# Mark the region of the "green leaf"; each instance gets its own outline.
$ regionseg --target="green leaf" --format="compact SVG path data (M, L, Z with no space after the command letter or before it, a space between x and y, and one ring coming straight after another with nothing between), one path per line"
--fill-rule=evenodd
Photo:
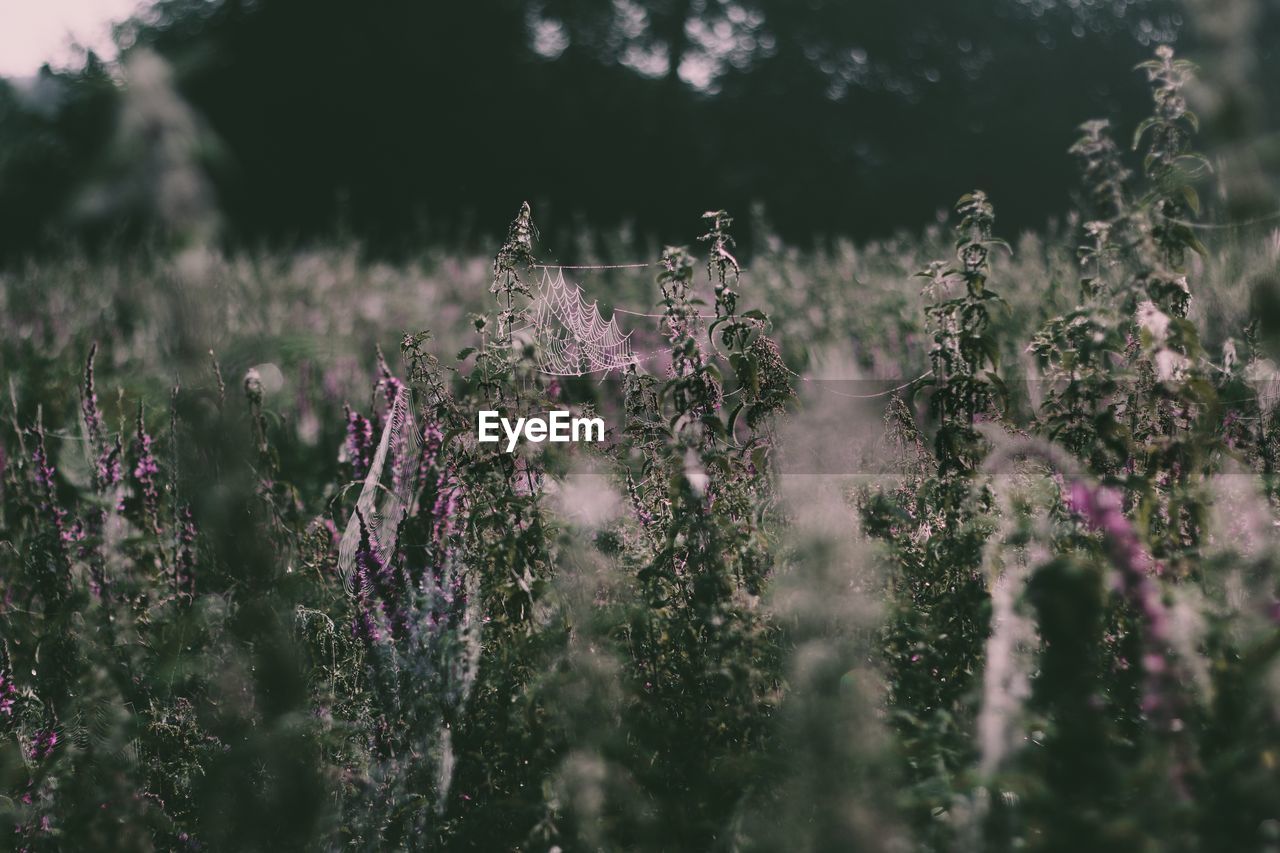
M729 434L723 422L717 416L710 414L702 416L702 421L717 437L728 440Z
M739 402L729 416L726 428L726 432L731 436L733 435L737 419L744 408L745 403Z
M1159 123L1159 119L1153 117L1149 117L1138 125L1135 131L1133 139L1133 150L1137 150L1143 137L1147 131Z

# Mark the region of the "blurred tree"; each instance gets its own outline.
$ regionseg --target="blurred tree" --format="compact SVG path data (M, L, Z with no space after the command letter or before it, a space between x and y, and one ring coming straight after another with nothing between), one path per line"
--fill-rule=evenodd
M1221 196L1228 217L1233 221L1245 221L1274 212L1277 184L1271 179L1280 176L1280 139L1266 133L1268 112L1276 111L1277 92L1274 86L1258 86L1278 58L1275 35L1280 24L1280 2L1263 3L1258 0L1184 0L1198 49L1196 59L1203 68L1188 97L1204 124Z
M98 152L114 125L116 94L106 66L93 54L89 54L82 69L74 74L53 71L46 65L31 80L16 82L0 79L0 258L35 246L46 230L65 212L77 187L88 178Z
M881 234L928 220L945 200L974 185L989 187L1012 227L1035 225L1059 211L1075 179L1064 151L1080 121L1142 109L1146 97L1132 68L1155 42L1182 38L1183 12L1177 0L1081 3L1068 0L986 0L964 4L925 0L862 4L827 0L491 0L465 3L329 0L163 0L117 33L125 54L146 47L173 64L177 88L223 142L228 156L213 177L233 237L308 237L342 224L384 249L404 248L411 240L468 238L474 222L497 223L525 197L571 228L578 214L603 227L629 218L660 238L686 236L684 212L761 203L784 237L801 240L832 233ZM0 254L27 248L37 229L65 207L66 186L104 144L110 129L59 108L54 129L10 92L0 96L0 174L14 174L18 162L64 158L56 180L25 168L13 187L0 185L0 209L29 225L0 235ZM110 80L97 61L80 73L55 78L110 116ZM1261 74L1277 60L1270 47L1257 56ZM1278 28L1273 14L1259 25L1269 33Z
M176 246L196 247L209 245L216 236L219 224L215 198L204 170L215 143L188 105L173 91L171 70L164 60L146 49L132 51L122 64L123 90L119 118L103 174L81 193L75 206L75 215L86 222L103 222L117 217L144 227Z

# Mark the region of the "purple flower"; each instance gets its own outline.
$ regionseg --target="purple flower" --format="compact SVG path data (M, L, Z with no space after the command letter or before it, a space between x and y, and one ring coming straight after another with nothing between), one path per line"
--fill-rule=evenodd
M160 529L159 514L159 490L155 479L159 471L159 467L152 449L153 439L146 431L141 405L139 406L134 447L134 452L136 461L132 473L141 493L145 515L150 520L153 531L158 533Z
M431 469L437 464L443 445L443 432L438 424L433 421L426 423L422 429L422 437L423 445L420 457L418 477L421 484L429 482L428 475Z
M432 515L434 520L434 540L441 545L448 543L458 531L459 509L461 501L461 491L457 486L451 474L443 474L438 485L437 498L433 507Z
M43 493L42 497L51 505L54 501L54 497L56 470L49 459L42 431L36 434L38 440L35 448L32 452L33 474L36 484Z
M371 612L361 601L357 598L356 613L352 628L353 637L361 641L368 649L377 645L381 639L379 630Z
M382 388L388 407L393 407L403 385L401 381L392 374L383 354L379 348L378 353L378 366L380 375L379 384Z
M369 645L375 644L382 638L374 611L379 610L394 624L400 621L394 599L393 572L380 555L374 535L367 525L363 516L359 516L361 538L354 557L354 579L356 618L353 628L354 635Z
M1102 534L1111 561L1116 571L1116 586L1138 611L1144 630L1144 639L1150 650L1141 657L1146 679L1143 702L1144 711L1151 713L1169 710L1175 679L1171 658L1172 641L1169 633L1167 612L1153 574L1159 574L1160 568L1143 546L1136 531L1123 512L1121 498L1115 490L1102 487L1093 487L1082 481L1075 481L1070 485L1067 500L1068 507L1083 518L1090 528Z
M58 504L56 493L56 470L49 459L43 431L37 429L34 433L34 447L32 451L33 477L40 495L40 509L49 520L55 532L60 556L65 568L70 568L66 563L65 545L68 539L63 527L66 513Z
M123 474L121 460L123 449L120 438L117 436L112 447L104 449L97 460L95 470L95 478L98 488L104 493L123 481ZM117 510L122 508L117 501Z
M16 686L13 681L12 673L7 666L0 670L0 715L12 718L17 692Z
M42 761L51 756L59 741L56 731L51 727L38 731L35 735L28 750L28 757L34 761Z
M323 529L328 534L330 546L335 549L339 547L341 540L341 533L332 518L325 517L321 523Z
M102 495L106 495L123 480L121 464L122 446L118 436L109 448L104 439L103 421L96 392L95 367L97 342L91 345L85 364L81 392L81 411L90 449L95 459L93 475L95 489ZM106 526L107 511L99 509L90 512L87 529L77 523L77 542L89 537L90 543L80 548L80 557L89 563L90 585L93 593L105 598L107 586L104 560L96 544ZM116 510L123 510L122 500L116 496Z
M91 345L84 369L81 393L81 409L90 444L94 451L100 453L102 449L102 441L103 423L95 387L95 371L94 367L97 347L96 342Z
M80 520L76 520L69 528L64 528L60 535L63 542L68 544L72 543L81 542L85 539L86 535L85 527Z
M361 481L367 474L374 450L373 426L364 416L347 406L344 409L347 421L347 430L344 451L345 459L351 463L354 478Z

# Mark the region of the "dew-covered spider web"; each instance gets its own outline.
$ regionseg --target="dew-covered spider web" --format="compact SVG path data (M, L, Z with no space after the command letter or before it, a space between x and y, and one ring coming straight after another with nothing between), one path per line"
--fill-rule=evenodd
M623 334L617 326L616 317L607 322L603 321L596 302L586 303L580 287L565 281L563 269L544 269L532 313L530 329L533 333L539 369L545 374L561 376L579 376L624 368L637 362L630 343L630 333Z
M416 467L419 461L422 441L413 413L409 385L401 385L388 408L379 442L352 514L340 542L338 565L340 576L350 589L354 579L354 562L363 537L368 536L370 548L383 564L390 564L395 553L397 532L413 501Z

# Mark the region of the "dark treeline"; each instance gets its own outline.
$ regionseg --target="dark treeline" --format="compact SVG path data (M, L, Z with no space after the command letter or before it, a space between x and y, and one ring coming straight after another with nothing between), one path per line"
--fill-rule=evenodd
M833 233L872 235L918 225L966 187L986 186L1010 226L1033 225L1060 211L1075 177L1065 150L1081 120L1141 112L1147 95L1134 67L1158 40L1185 41L1188 27L1176 3L1165 0L1077 3L1031 0L852 2L776 0L573 0L454 2L315 0L166 0L118 32L124 56L151 49L172 65L174 86L200 117L206 140L197 152L214 188L228 238L310 238L340 226L385 249L422 239L464 240L476 226L485 235L526 197L539 203L544 221L605 226L630 220L657 237L688 240L689 222L709 206L744 210L759 202L782 236L797 240ZM119 235L146 224L124 215L86 216L81 188L121 165L112 148L128 78L92 58L81 71L43 72L36 80L0 86L0 256L24 253L73 223L81 234Z

